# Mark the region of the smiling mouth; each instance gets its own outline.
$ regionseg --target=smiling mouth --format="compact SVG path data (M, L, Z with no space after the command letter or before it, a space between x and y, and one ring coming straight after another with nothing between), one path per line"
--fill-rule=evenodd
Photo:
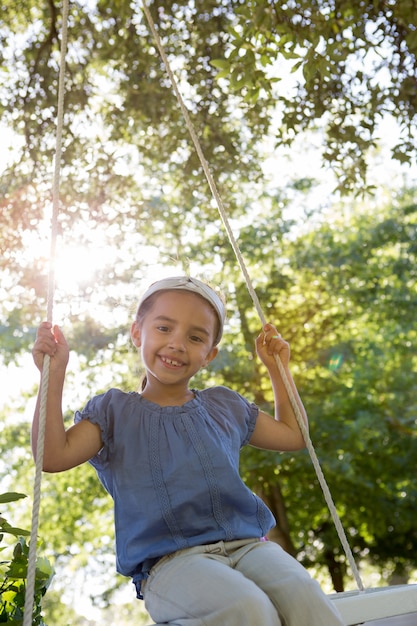
M162 356L160 357L162 361L162 362L169 366L177 368L183 366L183 362L178 361L167 357Z

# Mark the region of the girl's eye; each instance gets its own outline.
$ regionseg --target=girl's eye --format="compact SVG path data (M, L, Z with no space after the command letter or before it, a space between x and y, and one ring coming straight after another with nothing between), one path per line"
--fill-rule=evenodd
M200 337L196 336L191 336L190 339L194 342L202 342L202 339Z
M166 326L158 326L157 329L158 330L162 332L168 332L169 330L170 329Z

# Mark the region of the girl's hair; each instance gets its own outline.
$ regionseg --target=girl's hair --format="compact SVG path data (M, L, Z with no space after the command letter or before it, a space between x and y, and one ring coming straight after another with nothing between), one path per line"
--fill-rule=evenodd
M139 304L136 315L135 321L140 325L143 321L146 316L151 309L156 298L160 292L156 292L156 293L150 296L145 300ZM146 374L143 374L142 378L140 382L140 391L143 392L145 388L147 383L147 379Z

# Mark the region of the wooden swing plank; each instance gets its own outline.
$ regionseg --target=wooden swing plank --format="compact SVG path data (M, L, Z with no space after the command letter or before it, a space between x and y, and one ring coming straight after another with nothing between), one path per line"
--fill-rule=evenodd
M417 613L408 613L408 614L375 620L375 621L368 622L363 626L417 626Z
M347 626L352 626L372 620L376 620L386 618L417 612L417 585L403 585L381 588L373 588L362 591L357 590L329 595L341 614Z
M417 613L417 584L402 585L380 588L372 588L361 591L357 590L353 591L343 592L328 595L329 599L334 602L347 626L355 626L374 620L400 616L408 614Z

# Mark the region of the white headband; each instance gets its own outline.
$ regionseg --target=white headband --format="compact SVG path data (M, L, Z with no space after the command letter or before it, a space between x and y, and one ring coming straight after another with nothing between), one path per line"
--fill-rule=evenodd
M138 312L142 305L150 296L159 291L172 290L185 290L199 295L211 304L217 314L219 321L219 330L215 339L215 345L219 343L222 336L224 323L226 314L224 305L221 299L211 287L197 279L185 276L179 277L171 277L160 280L152 284L143 295L138 306Z

